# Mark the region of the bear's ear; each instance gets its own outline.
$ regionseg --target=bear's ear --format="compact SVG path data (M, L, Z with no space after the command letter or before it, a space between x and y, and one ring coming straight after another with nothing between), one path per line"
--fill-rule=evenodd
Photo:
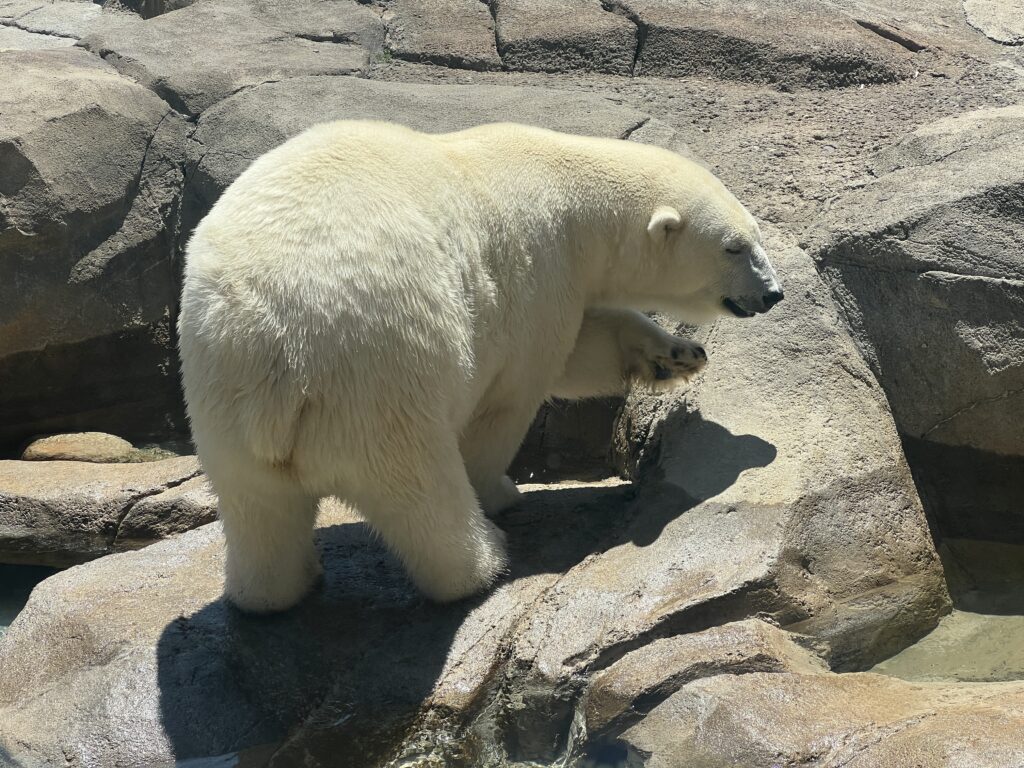
M648 233L655 241L660 242L664 241L667 237L670 231L678 230L683 227L683 222L681 216L677 210L669 206L659 206L654 212L648 224L647 229Z

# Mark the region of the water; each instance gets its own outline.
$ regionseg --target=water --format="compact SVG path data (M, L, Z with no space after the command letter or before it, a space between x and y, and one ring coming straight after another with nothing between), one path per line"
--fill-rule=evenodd
M26 603L32 590L40 581L57 572L56 569L38 566L31 566L0 564L0 638L4 635L8 627Z
M975 681L979 682L1024 680L1024 546L965 540L945 541L940 549L954 608L933 631L913 645L875 666L872 671L912 681Z

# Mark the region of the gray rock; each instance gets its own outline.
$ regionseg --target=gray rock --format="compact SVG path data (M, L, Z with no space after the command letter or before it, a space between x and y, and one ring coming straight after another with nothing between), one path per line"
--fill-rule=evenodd
M0 51L23 50L36 50L68 47L74 45L76 41L72 38L29 32L12 26L0 25Z
M796 642L791 634L756 619L748 619L699 632L658 639L627 654L607 668L596 673L590 681L582 701L583 725L587 740L605 740L616 735L685 685L694 680L721 674L747 674L753 672L821 673L827 669L820 658Z
M1024 45L1024 3L1020 0L964 0L963 7L968 23L994 41L1006 45Z
M621 737L628 754L648 768L714 768L795 765L847 766L851 768L891 768L895 766L1002 768L1024 762L1020 723L1024 720L1024 683L954 684L912 684L874 674L803 674L759 672L741 675L722 675L695 681L681 689Z
M20 30L30 33L63 39L62 45L70 46L88 32L98 28L106 21L116 17L104 13L98 5L90 2L51 0L47 2L36 2L32 0L0 0L0 25L6 26L13 30ZM58 43L54 42L50 47L58 47Z
M117 551L140 548L161 539L190 530L214 521L217 517L218 500L205 476L195 476L158 493L141 498L130 507L118 526L112 547Z
M82 461L104 463L124 462L130 460L134 452L134 448L131 443L117 436L98 432L85 432L68 434L54 435L33 441L22 454L21 459L25 461L36 460L49 460Z
M198 463L194 457L182 457L160 461L132 464L97 464L85 462L53 461L40 462L0 461L0 562L56 566L60 567L87 561L112 552L123 521L133 518L136 533L144 517L152 519L154 511L174 506L174 498L157 499L139 510L134 508L148 497L156 496L199 475ZM190 524L184 515L149 526L147 530L179 530L209 521L205 509ZM127 537L123 542L127 547L133 540ZM133 542L141 544L139 537L137 532Z
M587 71L623 75L632 75L637 47L637 27L624 16L607 11L598 0L494 0L494 10L497 27L498 51L507 69L552 72Z
M35 434L97 428L136 438L171 428L180 407L170 315L177 299L173 247L182 176L185 124L165 103L84 50L68 49L0 53L7 85L0 95L4 121L0 133L0 273L11 277L0 282L0 445L9 446Z
M398 0L388 6L383 16L387 29L385 45L387 51L395 57L411 61L475 70L501 70L502 62L496 49L494 23L488 6L478 0Z
M811 0L734 3L727 0L614 0L610 5L634 20L642 32L636 74L674 77L700 75L793 87L826 88L897 81L914 75L913 52L899 42L876 33L828 4Z
M367 70L372 43L384 34L379 16L367 7L353 3L324 0L295 0L285 3L234 2L230 0L213 0L199 3L144 21L128 14L81 39L81 45L98 54L122 72L155 91L177 110L193 116L242 88L302 75L332 75L360 73ZM223 33L231 29L230 44L224 44Z
M860 346L885 390L920 486L945 536L1024 542L1024 518L1019 503L1024 485L1024 396L1024 259L1020 252L1024 229L1019 213L1024 206L1024 112L1014 107L973 112L920 128L870 162L882 177L837 201L806 236L820 268L839 299Z
M222 602L223 542L216 523L134 552L109 556L56 575L40 584L0 645L0 748L28 764L87 759L98 764L155 765L270 745L275 759L256 763L286 766L301 758L307 765L364 767L385 762L420 721L418 712L432 710L460 719L477 710L496 679L507 637L560 573L592 552L619 513L629 486L526 489L528 506L504 520L516 558L515 577L484 598L443 607L425 603L409 584L402 570L351 512L330 503L321 507L319 542L325 567L324 586L293 611L270 619L244 616ZM445 731L435 717L433 737ZM568 528L573 536L555 536Z

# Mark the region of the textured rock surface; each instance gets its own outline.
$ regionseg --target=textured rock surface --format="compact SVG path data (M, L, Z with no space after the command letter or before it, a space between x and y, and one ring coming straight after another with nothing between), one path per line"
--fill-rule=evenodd
M194 457L182 457L135 464L101 464L61 461L36 462L0 461L0 562L64 566L86 561L113 551L123 521L152 513L164 492L197 476L200 470ZM206 519L195 520L188 526L183 519L159 521L168 533L193 527L209 519L208 513ZM142 511L134 508L148 497L155 497ZM138 545L140 537L136 534L134 543Z
M1024 45L1024 2L1020 0L964 0L964 9L968 22L992 40L1007 45Z
M922 488L946 535L1024 542L1024 517L1019 502L1024 486L1024 386L1024 258L1020 250L1024 226L1024 109L1011 107L969 113L921 127L871 161L880 178L846 197L813 227L809 236L817 261L839 297L857 339L876 376L884 386Z
M174 405L179 399L170 316L177 297L172 248L182 176L184 121L149 91L119 76L111 67L78 48L0 53L0 62L7 84L0 96L4 118L0 134L0 274L0 288L0 444L14 443L33 434L97 426L132 437L172 428Z
M768 83L786 87L835 87L895 81L913 75L912 52L898 42L880 36L824 3L786 0L736 3L723 0L614 0L613 5L643 28L644 40L637 59L638 73L660 76L705 74L723 78Z
M379 46L384 31L377 13L353 3L332 3L327 0L301 0L280 4L212 0L200 3L145 21L128 16L84 37L80 43L115 66L118 70L154 90L174 108L188 114L196 114L242 88L301 75L335 75L360 73L368 66L370 51ZM231 30L230 45L222 44L225 29Z
M78 433L55 435L35 440L26 448L22 455L22 460L50 460L83 461L102 463L124 462L132 457L134 449L131 443L114 435L95 432Z
M623 16L607 11L598 0L494 0L498 49L505 65L510 69L557 72L586 70L621 75L632 75L636 55L638 34L636 26Z
M399 0L389 6L383 16L387 29L385 44L386 50L396 57L408 60L468 69L489 70L502 68L502 63L496 48L493 18L487 6L478 0Z
M980 684L912 684L873 674L816 675L754 673L739 676L723 675L692 682L652 711L645 720L621 737L631 753L650 768L671 768L792 765L848 766L852 768L886 768L905 766L998 768L1024 762L1024 745L1020 725L1024 718L1024 683Z

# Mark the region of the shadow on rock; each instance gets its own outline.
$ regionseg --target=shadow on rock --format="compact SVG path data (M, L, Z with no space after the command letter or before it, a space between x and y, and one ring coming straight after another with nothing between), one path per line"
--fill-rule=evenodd
M158 678L163 725L175 757L196 768L211 762L199 759L240 753L240 765L293 765L370 766L388 757L407 734L444 671L453 690L468 691L459 707L467 712L480 708L499 661L497 639L489 652L454 640L464 623L482 622L487 626L467 629L485 638L499 617L522 615L551 580L540 583L532 575L564 573L594 552L601 552L632 537L638 545L653 541L669 521L698 502L679 491L686 503L654 504L650 513L633 502L637 495L634 484L614 484L527 491L524 502L495 520L507 532L513 572L496 592L452 605L436 605L423 600L411 586L397 561L377 542L365 523L349 523L322 528L317 532L326 575L322 587L296 608L268 618L243 614L220 599L167 625L158 644ZM770 462L775 452L769 444L750 436L734 436L718 425L693 418L689 428L700 430L708 453L725 463L711 485L724 489L746 468Z
M667 524L686 511L702 502L713 498L732 486L744 471L770 465L777 457L777 448L771 443L754 435L736 435L718 423L704 419L699 412L680 408L670 413L656 428L651 439L651 444L658 446L656 453L657 470L641 471L645 492L638 505L639 514L630 532L630 538L637 546L648 546L658 539ZM673 498L664 499L670 488ZM679 473L672 471L677 467L681 469Z

